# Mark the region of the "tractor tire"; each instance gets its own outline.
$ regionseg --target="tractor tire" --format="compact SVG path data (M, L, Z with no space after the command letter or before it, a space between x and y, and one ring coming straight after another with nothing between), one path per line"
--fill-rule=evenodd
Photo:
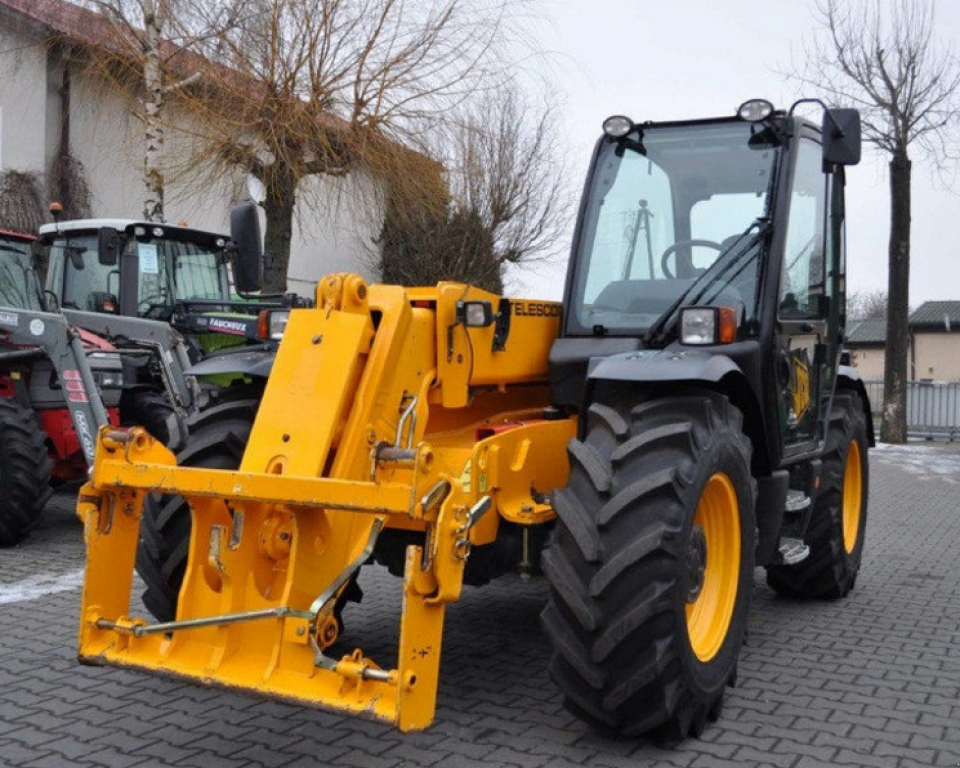
M0 402L0 546L12 546L23 540L41 521L44 507L52 492L50 485L53 463L48 453L45 436L33 411L10 399L2 398Z
M822 459L821 486L814 502L806 538L811 553L804 560L794 565L776 565L767 567L767 584L779 593L790 596L836 599L844 597L853 589L861 562L867 517L869 468L867 459L868 447L866 419L861 398L853 391L841 390L834 397L826 443Z
M149 496L143 507L136 567L146 586L142 599L149 612L160 621L169 621L175 618L178 599L186 568L191 529L191 516L188 503L180 496ZM177 456L178 464L184 466L231 470L238 469L250 433L259 402L248 399L231 400L226 399L192 416L187 423L189 438Z
M147 390L139 390L123 394L120 405L121 423L125 426L142 426L156 439L175 452L183 447L187 434L186 424L172 406L166 396L158 392Z
M674 396L647 400L632 408L594 404L589 408L585 441L571 440L568 450L572 466L567 486L555 493L554 503L558 518L554 542L543 555L543 569L550 583L550 598L541 618L553 648L549 672L564 694L567 709L601 730L627 736L646 734L662 743L674 743L689 735L699 736L708 720L717 720L726 687L735 683L738 655L745 636L754 569L756 484L751 475L751 444L741 429L742 415L722 394L692 388Z

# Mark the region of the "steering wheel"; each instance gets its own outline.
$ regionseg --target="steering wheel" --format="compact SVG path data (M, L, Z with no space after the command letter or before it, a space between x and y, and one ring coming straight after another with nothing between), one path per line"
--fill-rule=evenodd
M713 248L719 252L724 250L723 246L719 243L714 241L701 239L683 239L674 243L665 250L661 256L660 265L665 276L671 279L675 278L675 274L668 269L667 262L670 256L674 254L681 247L687 246L692 247L701 246Z
M140 301L138 305L138 314L147 319L164 319L164 315L169 311L169 307L164 303L151 301L150 299L160 297L149 297L148 299Z

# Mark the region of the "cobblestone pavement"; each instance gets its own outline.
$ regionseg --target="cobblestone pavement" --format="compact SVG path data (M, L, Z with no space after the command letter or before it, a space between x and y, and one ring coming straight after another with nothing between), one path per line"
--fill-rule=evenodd
M469 589L448 614L437 719L425 733L404 735L382 725L109 668L84 668L75 663L75 638L83 551L80 528L67 493L56 496L44 527L19 548L0 551L0 766L198 766L202 768L336 766L609 766L777 766L797 768L820 765L886 766L958 766L960 759L960 452L956 447L921 444L904 448L882 447L872 453L871 506L864 563L856 590L843 602L801 602L775 597L757 573L748 644L742 654L739 686L729 692L721 720L702 736L668 752L643 741L616 741L600 737L567 713L545 671L549 648L537 622L547 587L507 577L483 589ZM389 660L396 637L400 583L373 566L364 571L365 601L345 611L347 628L375 658Z

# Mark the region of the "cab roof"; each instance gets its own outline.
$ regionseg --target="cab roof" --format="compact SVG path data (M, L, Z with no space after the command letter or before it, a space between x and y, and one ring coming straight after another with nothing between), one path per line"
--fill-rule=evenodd
M0 237L12 239L27 243L33 242L36 238L32 235L0 228Z
M130 232L137 227L143 227L149 232L157 228L162 228L164 237L214 245L217 239L230 240L228 235L163 223L129 219L101 218L103 219L78 219L45 224L40 227L39 234L42 239L48 239L60 234L96 233L101 228L108 227L124 232Z

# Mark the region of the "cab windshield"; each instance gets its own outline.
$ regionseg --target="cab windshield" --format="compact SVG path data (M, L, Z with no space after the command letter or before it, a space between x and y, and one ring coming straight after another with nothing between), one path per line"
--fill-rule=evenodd
M719 257L731 261L697 303L720 303L738 308L741 320L751 316L755 301L760 240L749 231L753 222L769 213L770 197L778 152L775 139L747 122L728 122L640 128L621 140L604 140L587 197L576 262L571 319L573 333L644 333Z
M39 290L39 285L32 264L30 243L14 240L0 235L0 306L33 311L43 311Z
M139 265L138 316L169 321L177 300L202 299L224 299L228 294L224 272L221 268L221 249L192 242L168 238L144 239L135 240ZM110 298L109 306L119 306L120 265L102 265L97 254L97 235L92 233L58 238L50 244L48 285L60 296L63 307L99 312L105 296Z

